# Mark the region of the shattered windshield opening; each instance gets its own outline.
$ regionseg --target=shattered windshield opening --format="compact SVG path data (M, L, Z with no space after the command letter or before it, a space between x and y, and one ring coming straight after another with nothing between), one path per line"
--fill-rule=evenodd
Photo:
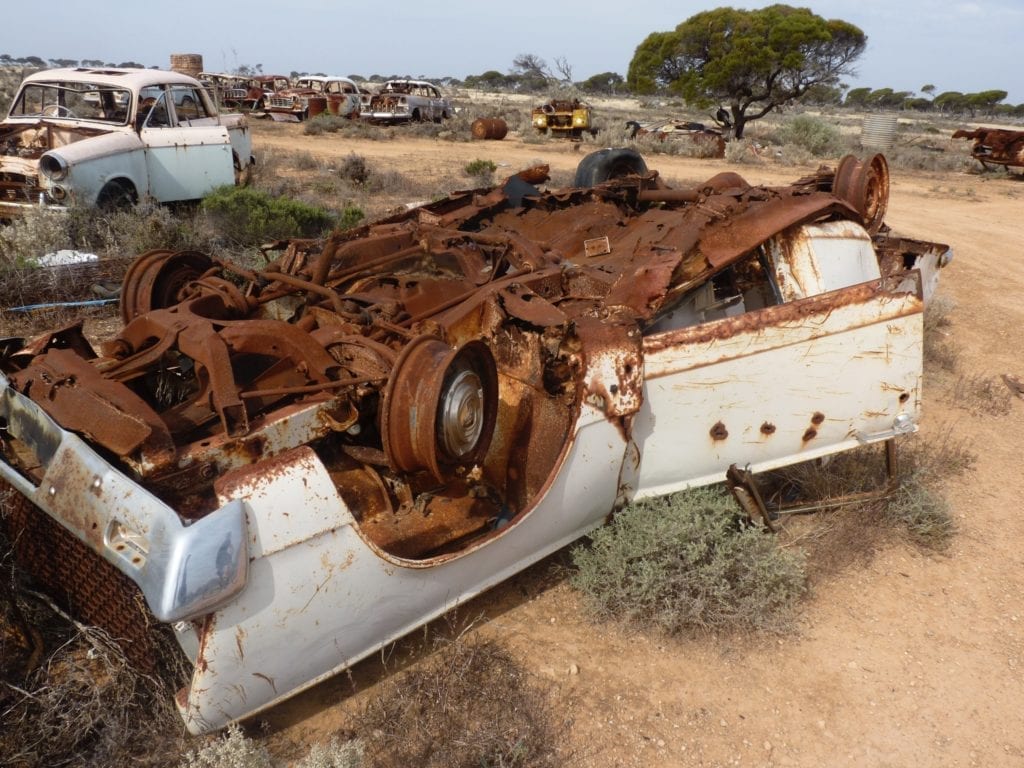
M117 124L122 125L128 123L129 90L99 84L72 82L32 82L23 87L9 114L13 118L29 117L73 119Z

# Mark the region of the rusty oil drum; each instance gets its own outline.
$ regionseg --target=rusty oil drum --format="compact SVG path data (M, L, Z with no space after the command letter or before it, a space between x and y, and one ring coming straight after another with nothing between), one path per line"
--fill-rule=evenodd
M507 134L508 130L506 122L500 118L478 118L471 124L471 131L473 139L486 140L503 140Z

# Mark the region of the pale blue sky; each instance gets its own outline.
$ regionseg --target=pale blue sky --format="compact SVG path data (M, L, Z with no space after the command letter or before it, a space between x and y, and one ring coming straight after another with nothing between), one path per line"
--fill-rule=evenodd
M320 71L332 74L399 74L460 78L492 69L507 72L517 53L533 53L552 63L557 56L569 60L576 81L607 70L624 75L636 47L650 32L668 30L694 13L727 4L745 8L761 7L769 3L745 2L720 3L695 0L450 0L436 4L398 0L376 3L331 2L327 0L235 0L178 0L168 3L109 0L93 4L75 0L50 0L42 5L4 0L0 18L0 53L21 56L129 61L168 67L170 53L201 53L208 71L231 70L242 64L262 64L264 72ZM870 41L850 85L916 91L931 82L941 91L1008 90L1010 103L1024 103L1024 71L1021 41L1024 34L1024 0L815 0L804 4L823 17L844 19L862 27Z

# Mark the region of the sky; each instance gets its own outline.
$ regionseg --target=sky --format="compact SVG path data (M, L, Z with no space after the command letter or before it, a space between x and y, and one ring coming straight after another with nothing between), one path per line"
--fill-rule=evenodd
M624 76L636 47L650 32L670 30L695 13L728 4L738 8L764 7L768 2L712 2L700 0L451 0L436 4L410 0L389 0L383 4L322 0L176 0L172 3L141 3L136 0L108 0L89 4L76 0L47 0L44 21L33 4L6 0L0 16L0 52L16 57L91 59L168 67L171 53L201 53L207 71L232 71L243 65L260 65L266 74L287 74L293 71L362 76L399 74L431 78L464 77L490 70L509 72L516 54L533 53L553 65L556 57L567 60L577 81L608 70ZM857 75L843 80L852 87L890 88L918 93L924 84L934 84L937 91L1007 90L1009 104L1024 103L1024 57L1020 48L1024 33L1024 0L790 0L790 5L805 6L822 17L843 19L862 28L869 44L856 66Z

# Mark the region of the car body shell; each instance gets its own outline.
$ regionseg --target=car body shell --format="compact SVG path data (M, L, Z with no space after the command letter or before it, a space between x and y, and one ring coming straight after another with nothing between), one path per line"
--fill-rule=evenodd
M531 110L531 123L536 131L541 134L546 134L550 131L552 135L565 138L579 139L585 131L596 136L596 131L592 125L592 108L589 104L578 99L553 99Z
M439 122L454 115L454 108L447 97L443 95L437 86L427 81L402 79L396 79L384 82L374 94L364 94L361 99L360 117L379 123L418 122Z
M198 199L217 186L234 183L237 172L254 162L249 128L241 115L219 115L200 81L178 73L144 69L74 69L46 70L26 77L7 117L0 125L0 180L0 217L9 218L34 205L62 209L70 205L96 205L112 192L121 190L126 198L169 202ZM33 113L34 107L26 107L35 93L57 99Z
M262 111L265 107L268 99L275 93L290 87L291 82L288 77L281 75L261 75L248 77L233 75L222 89L222 103L227 107L244 111L257 112Z
M310 116L310 100L322 99L321 108L325 112L331 103L330 113L353 118L359 114L360 106L360 90L357 84L349 78L338 76L307 76L296 80L295 84L271 95L266 101L266 112L274 119L301 120Z
M922 397L923 309L950 254L945 246L891 237L829 178L804 180L788 188L751 187L731 173L693 190L668 190L648 174L594 187L543 192L521 174L495 189L466 192L321 241L286 242L247 293L228 287L229 267L192 252L153 251L140 257L126 278L122 301L125 328L96 353L72 327L40 338L0 359L0 481L20 500L12 540L27 541L35 517L55 522L47 542L65 537L85 553L90 575L112 572L104 589L140 593L156 621L170 623L194 674L176 699L190 731L203 732L256 712L331 675L578 538L630 501L721 481L731 464L759 472L889 440L917 429ZM171 403L147 390L146 373L197 385ZM36 556L35 565L60 570L59 558Z

